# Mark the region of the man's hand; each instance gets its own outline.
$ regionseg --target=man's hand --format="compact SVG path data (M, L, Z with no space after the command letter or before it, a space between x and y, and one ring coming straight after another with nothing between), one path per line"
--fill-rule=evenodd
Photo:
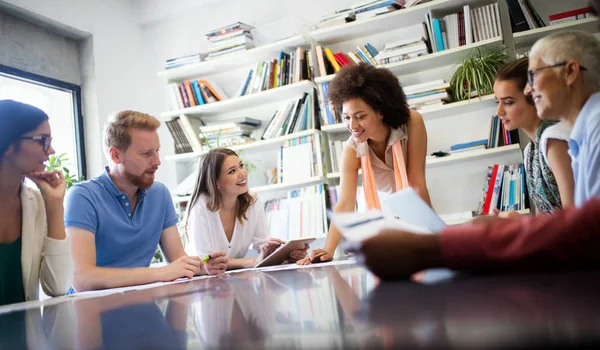
M34 182L39 189L45 202L50 202L52 203L57 202L62 204L65 195L66 187L66 183L64 177L63 172L57 169L55 169L49 172L39 172L31 173L26 175L30 180Z
M417 234L396 230L385 230L375 236L365 240L360 244L349 247L345 250L358 254L359 261L363 261L369 270L382 279L400 279L407 278L413 274L425 269L444 266L438 241L438 235L428 234Z
M294 250L290 253L289 258L290 262L296 262L300 260L305 258L307 256L307 252L309 248L309 245L307 244L306 243L304 249Z
M204 271L209 275L216 275L223 274L227 270L227 266L228 258L224 251L217 251L210 254L209 253L210 259L203 264Z
M160 281L165 282L173 281L179 278L187 277L191 279L195 275L199 273L201 269L202 263L200 258L196 256L189 256L185 255L164 267L160 268Z
M322 249L314 249L311 253L311 255L299 260L296 263L299 265L307 265L313 262L323 262L332 261L333 259L333 254L332 254L326 250Z

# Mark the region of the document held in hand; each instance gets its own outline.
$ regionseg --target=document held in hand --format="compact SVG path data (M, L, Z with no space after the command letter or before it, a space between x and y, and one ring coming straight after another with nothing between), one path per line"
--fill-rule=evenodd
M331 216L332 223L341 233L347 241L354 242L359 242L374 236L383 230L388 229L395 229L418 233L430 234L432 232L426 229L413 225L409 224L398 219L393 216L384 214L382 211L375 209L360 213L354 212L333 213Z

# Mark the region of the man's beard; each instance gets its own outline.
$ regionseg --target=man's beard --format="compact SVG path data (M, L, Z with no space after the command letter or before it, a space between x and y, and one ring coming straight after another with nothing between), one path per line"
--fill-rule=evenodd
M153 168L155 169L150 169L146 170L142 175L134 175L125 170L125 175L128 180L134 185L138 187L139 189L144 190L145 190L151 187L154 181L154 177L148 179L143 175L147 172L146 171L150 171L154 170L154 171L158 168Z

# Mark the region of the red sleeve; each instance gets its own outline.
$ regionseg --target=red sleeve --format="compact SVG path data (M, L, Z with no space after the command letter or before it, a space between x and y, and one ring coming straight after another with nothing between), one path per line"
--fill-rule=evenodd
M469 224L447 228L440 235L440 242L443 258L449 268L457 270L493 270L520 271L551 270L600 267L600 198L589 201L582 208L568 208L554 214L511 220L503 220L487 226L474 224Z

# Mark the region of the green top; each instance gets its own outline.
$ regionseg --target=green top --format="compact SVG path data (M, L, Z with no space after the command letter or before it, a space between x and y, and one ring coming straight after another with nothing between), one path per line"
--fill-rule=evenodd
M24 302L25 298L23 283L21 263L21 253L22 241L20 236L18 239L11 243L7 244L0 243L0 305Z

